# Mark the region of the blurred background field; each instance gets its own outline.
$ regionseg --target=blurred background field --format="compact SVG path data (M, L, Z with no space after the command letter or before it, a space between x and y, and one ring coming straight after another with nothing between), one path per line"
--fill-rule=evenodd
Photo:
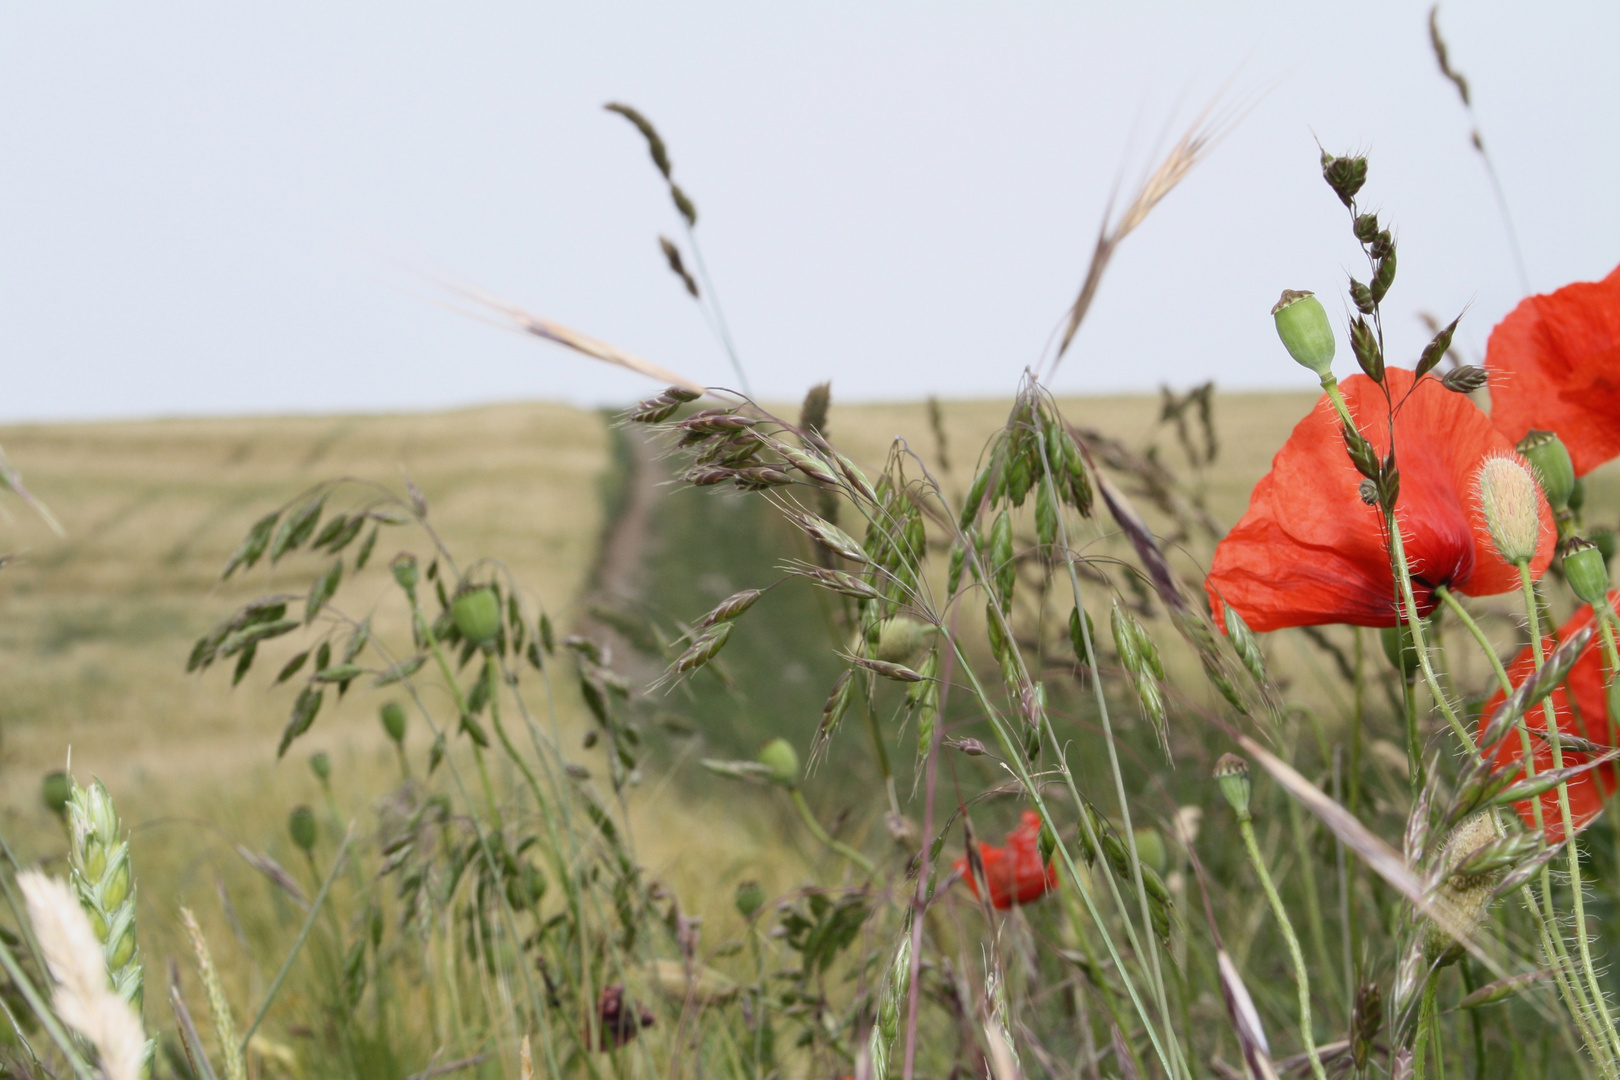
M182 670L192 642L243 601L281 588L300 595L322 562L305 554L220 585L219 571L253 520L321 480L342 476L403 488L407 476L421 488L449 547L464 562L486 556L505 563L562 634L579 631L617 643L617 665L640 684L659 670L657 643L634 640L691 619L737 589L767 586L797 539L760 500L724 490L668 487L662 459L605 413L546 404L517 404L431 414L17 426L0 429L0 444L65 527L60 540L25 512L15 512L5 534L17 560L0 577L0 806L4 831L25 857L52 857L62 846L60 827L40 806L39 778L72 754L75 774L104 778L132 826L136 870L142 884L142 947L159 958L179 948L175 901L196 906L221 942L236 931L245 962L232 973L255 996L273 956L258 943L286 937L298 914L270 895L232 846L266 851L315 885L286 838L286 812L299 802L319 806L333 835L345 817L365 821L399 773L375 717L383 692L358 687L278 763L273 754L293 693L267 684L292 644L274 652L234 690L221 670L190 677ZM702 756L745 757L778 733L807 748L837 668L815 591L793 581L762 601L718 665L733 682L709 678L640 704L654 747L628 805L637 857L653 878L669 883L689 910L726 925L736 920L729 899L739 880L759 880L775 896L827 857L790 824L787 806L770 791L716 782L696 764ZM1170 467L1217 528L1230 527L1312 394L1215 394L1215 461L1192 468L1158 397L1102 397L1060 401L1065 418ZM835 398L828 427L833 441L874 472L898 437L938 462L944 433L944 490L960 499L988 436L1006 421L1006 401L939 402L937 428L927 404L842 406ZM876 775L859 737L843 739L807 794L833 830L881 828L881 822L850 820ZM1272 636L1268 647L1281 677L1330 731L1348 712L1333 694L1330 655L1293 632ZM599 770L602 752L580 748L589 721L562 653L550 667L562 746L585 766ZM1173 769L1144 762L1146 786L1171 793L1160 819L1207 786L1187 787L1199 764L1186 760ZM360 590L381 597L397 542L385 533ZM314 750L330 753L334 769L330 803L306 765ZM1191 582L1209 538L1192 536L1179 557ZM428 747L420 730L406 743L419 776ZM952 768L982 771L995 783L989 764L954 758ZM1601 506L1613 477L1595 476ZM1328 639L1348 649L1348 635L1335 628Z

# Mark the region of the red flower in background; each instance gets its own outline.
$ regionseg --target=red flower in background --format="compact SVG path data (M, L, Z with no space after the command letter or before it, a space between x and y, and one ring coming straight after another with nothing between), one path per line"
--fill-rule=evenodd
M1057 876L1054 868L1042 861L1039 848L1039 838L1042 822L1039 814L1032 810L1024 810L1020 824L1007 835L1005 847L997 847L981 841L978 847L992 906L1004 910L1015 904L1024 905L1039 899L1044 893L1057 886ZM956 860L954 867L966 880L975 897L980 896L979 887L964 856Z
M1385 544L1381 510L1363 503L1358 492L1362 478L1347 456L1336 414L1325 395L1274 457L1271 471L1256 485L1246 514L1217 547L1206 586L1218 624L1227 603L1255 630L1338 623L1387 628L1399 622L1394 581ZM1511 443L1471 401L1426 377L1413 390L1413 372L1389 367L1385 382L1396 405L1394 433L1400 484L1397 509L1419 614L1426 615L1435 607L1434 587L1441 585L1468 595L1490 595L1519 588L1518 570L1498 556L1485 526L1476 488L1477 471L1488 457L1515 454ZM1364 375L1355 375L1341 383L1344 396L1361 432L1383 457L1390 450L1389 411L1383 391ZM1539 576L1552 558L1555 536L1550 509L1538 498L1542 526L1531 571Z
M1485 365L1490 377L1493 423L1514 443L1533 428L1556 432L1569 450L1577 475L1582 475L1620 454L1620 271L1619 267L1602 281L1574 283L1549 294L1528 297L1494 328L1488 341Z
M1604 667L1599 636L1595 636L1576 660L1565 683L1553 692L1559 734L1579 737L1602 746L1615 746L1620 735L1608 714ZM1567 784L1573 824L1578 832L1602 811L1606 797L1616 789L1617 767L1612 761L1582 773ZM1531 732L1534 767L1538 774L1552 768L1552 750L1545 738L1546 716L1540 704L1525 713L1526 725ZM1546 838L1553 844L1565 838L1556 788L1540 795ZM1522 760L1523 742L1516 728L1489 751L1500 765ZM1513 684L1518 685L1535 669L1532 649L1527 645L1506 669ZM1593 621L1592 607L1584 606L1558 630L1561 640ZM1565 767L1577 766L1590 760L1592 755L1564 747L1562 756ZM1525 824L1534 828L1534 802L1528 799L1514 805ZM1483 708L1481 727L1506 697L1500 689ZM1620 602L1620 591L1610 592L1610 603ZM1555 643L1549 638L1544 646L1549 652Z

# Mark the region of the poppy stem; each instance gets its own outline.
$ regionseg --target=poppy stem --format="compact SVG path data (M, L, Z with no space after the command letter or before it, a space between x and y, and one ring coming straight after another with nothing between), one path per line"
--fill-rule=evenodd
M1258 846L1251 818L1248 813L1239 811L1238 820L1240 832L1251 863L1259 879L1288 948L1294 971L1298 994L1301 1034L1314 1077L1318 1080L1326 1080L1326 1074L1315 1044L1310 1000L1309 977L1300 943L1267 868Z
M796 786L789 791L792 801L806 827L818 841L824 846L854 863L869 875L875 874L875 866L864 854L829 835L815 818L800 789Z
M1513 689L1510 679L1503 664L1494 647L1474 618L1446 586L1440 585L1435 588L1434 592L1458 618L1480 646L1487 659L1491 664L1499 685L1505 694L1511 694Z
M1606 1037L1605 1056L1611 1063L1620 1047L1620 1041L1591 957L1588 926L1586 921L1577 837L1570 807L1567 782L1560 782L1556 788L1563 833L1567 846L1568 864L1575 933L1581 961L1581 970L1591 994L1590 1007L1601 1016L1603 1033ZM1525 600L1536 670L1540 672L1545 662L1545 646L1540 625L1539 606L1528 561L1521 561L1519 565L1521 588ZM1543 701L1547 738L1552 754L1552 765L1555 770L1563 768L1563 757L1555 704L1550 696Z

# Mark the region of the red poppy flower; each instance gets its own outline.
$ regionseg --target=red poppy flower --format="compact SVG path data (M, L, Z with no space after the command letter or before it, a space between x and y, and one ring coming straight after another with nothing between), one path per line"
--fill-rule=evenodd
M1039 848L1039 838L1042 822L1039 814L1032 810L1024 810L1020 824L1007 835L1005 848L982 842L978 846L992 905L998 909L1031 903L1058 885L1055 868L1042 861ZM976 898L980 895L977 882L969 870L966 856L955 861L955 870L963 875Z
M1246 514L1217 547L1205 587L1219 622L1223 603L1230 603L1254 631L1335 623L1380 627L1397 625L1399 613L1379 508L1364 504L1359 495L1361 476L1347 457L1336 413L1325 395L1298 425L1273 460L1272 470L1256 485ZM1426 616L1435 607L1434 587L1441 585L1468 595L1490 595L1519 588L1518 570L1498 556L1485 525L1476 486L1478 470L1487 457L1514 456L1513 446L1472 402L1428 377L1414 387L1411 370L1388 368L1385 381L1396 404L1394 432L1400 487L1397 508L1419 613ZM1389 409L1382 389L1359 373L1340 384L1352 417L1382 458L1389 450ZM1555 537L1550 510L1537 493L1541 526L1531 570L1539 576L1551 559Z
M1559 732L1605 746L1615 746L1620 735L1608 714L1604 664L1600 639L1596 635L1575 662L1565 683L1552 693ZM1605 800L1617 788L1617 766L1611 761L1579 775L1567 784L1573 824L1578 832L1602 811ZM1526 725L1531 732L1535 770L1538 774L1552 768L1552 749L1544 737L1547 721L1541 705L1525 714ZM1564 830L1555 788L1540 795L1545 833L1550 843L1563 840ZM1523 742L1516 728L1491 750L1500 765L1522 759ZM1533 654L1528 644L1506 670L1515 686L1534 670ZM1559 629L1559 638L1565 638L1593 620L1592 607L1584 606ZM1590 760L1591 755L1565 747L1562 756L1565 767L1577 766ZM1534 802L1528 799L1514 805L1525 824L1534 827ZM1480 720L1482 726L1506 697L1500 689L1485 706ZM1610 603L1620 602L1620 591L1610 592ZM1549 637L1544 647L1550 651L1556 643Z
M1490 333L1485 364L1490 376L1493 423L1515 443L1533 428L1556 432L1568 448L1577 474L1582 475L1620 454L1620 271L1619 267L1602 281L1574 283L1554 292L1525 299Z

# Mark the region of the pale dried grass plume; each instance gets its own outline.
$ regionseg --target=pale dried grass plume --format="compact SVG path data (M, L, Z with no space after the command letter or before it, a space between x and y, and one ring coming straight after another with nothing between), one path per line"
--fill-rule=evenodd
M112 989L100 942L74 894L64 883L33 870L18 874L17 883L24 895L31 923L55 985L52 1004L60 1019L93 1047L109 1080L140 1080L147 1040L137 1014Z

